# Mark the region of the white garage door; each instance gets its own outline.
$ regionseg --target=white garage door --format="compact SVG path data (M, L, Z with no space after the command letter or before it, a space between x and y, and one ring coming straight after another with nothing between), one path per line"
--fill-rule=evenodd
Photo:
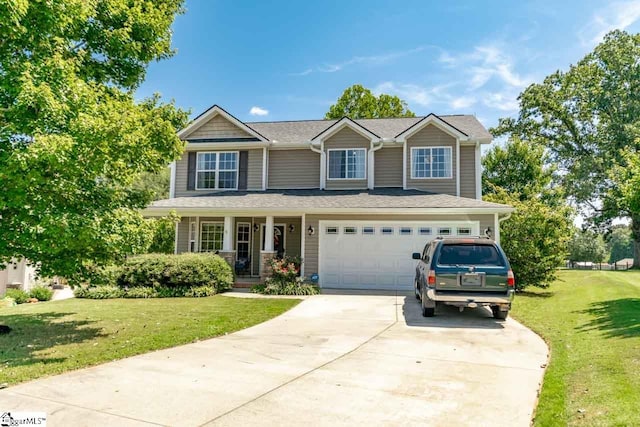
M392 221L371 222L359 221L321 221L319 225L319 281L321 286L325 288L400 290L412 290L416 261L411 258L412 252L421 252L427 242L438 236L479 236L479 223L474 221L424 222Z

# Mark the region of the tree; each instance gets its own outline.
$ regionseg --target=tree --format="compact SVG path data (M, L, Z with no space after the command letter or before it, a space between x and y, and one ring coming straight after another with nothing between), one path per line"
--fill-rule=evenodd
M617 180L611 179L612 171L626 168L630 158L638 157L640 142L635 131L640 115L640 34L631 35L623 31L613 31L607 35L602 43L566 72L558 71L545 78L542 83L529 86L519 97L520 109L518 118L501 119L497 128L491 131L496 135L508 135L543 145L549 150L551 160L559 165L558 178L576 201L589 209L591 223L603 227L610 227L615 217L630 217L635 245L634 266L640 267L640 211L637 206L619 195Z
M569 259L572 262L590 262L599 263L604 261L608 254L605 242L601 234L588 230L582 231L576 230L568 245Z
M561 191L551 186L553 169L545 166L545 155L543 147L515 138L506 142L504 146L495 146L483 156L483 189L484 199L495 202L509 204L516 209L509 219L500 224L501 245L509 258L515 276L518 289L523 289L529 286L547 287L556 277L556 269L565 259L568 241L571 235L572 211L564 202Z
M609 261L610 263L614 263L620 260L633 257L633 242L630 228L627 226L614 226L610 234L607 239L607 249L610 254Z
M508 204L514 207L515 211L508 220L503 221L500 225L500 239L501 245L507 255L516 279L517 290L521 290L529 286L533 286L545 288L557 277L557 269L565 259L567 251L567 243L571 235L572 219L572 210L567 206L550 206L537 198L533 198L522 201L518 195L511 195L504 190L500 190L483 198L488 201Z
M325 115L325 119L339 119L346 117L353 119L381 118L398 117L415 117L415 114L407 108L407 103L396 96L381 94L377 97L368 89L359 84L355 84L345 90L340 98L333 104Z
M0 181L4 190L0 193L0 262L23 257L39 263L43 275L71 276L84 272L87 264L112 262L128 254L140 252L148 247L149 227L139 210L147 205L150 193L131 187L142 173L158 173L181 154L183 146L175 131L186 123L187 113L160 101L159 96L137 102L133 93L143 80L148 62L170 57L171 25L176 14L182 11L182 0L104 0L98 1L60 0L43 2L14 1L0 2L0 162Z
M519 200L525 200L537 197L541 197L550 202L562 195L559 190L551 187L554 169L548 166L546 161L547 157L543 146L525 142L517 138L510 139L502 146L496 145L484 155L482 161L483 165L482 178L483 194L494 194L503 190L512 195L518 195Z
M133 184L132 188L136 190L147 192L151 200L157 200L166 199L169 197L170 177L170 168L164 168L158 172L143 172L137 180Z

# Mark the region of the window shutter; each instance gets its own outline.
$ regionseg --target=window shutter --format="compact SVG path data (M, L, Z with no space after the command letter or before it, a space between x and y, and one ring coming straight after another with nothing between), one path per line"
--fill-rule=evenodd
M188 169L187 186L187 190L195 190L196 178L196 172L197 152L188 152Z
M247 190L247 182L248 160L248 151L239 151L239 168L238 172L239 176L238 183L238 190Z

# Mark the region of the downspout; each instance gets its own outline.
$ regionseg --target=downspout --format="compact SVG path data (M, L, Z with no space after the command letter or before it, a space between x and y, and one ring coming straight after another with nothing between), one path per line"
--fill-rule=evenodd
M375 171L375 162L374 158L375 158L374 152L377 151L383 147L383 140L381 139L377 141L371 140L369 153L368 174L368 188L373 191L375 184L375 179L374 175ZM374 145L377 142L378 144L375 148Z
M319 148L314 147L313 142L314 141L308 141L309 145L309 147L312 151L317 153L320 154L320 189L323 190L325 189L325 178L326 168L324 167L325 163L324 152L322 148L323 147Z
M496 227L494 234L494 239L499 245L500 241L500 225L503 221L507 220L511 217L512 213L508 213L506 216L502 217L501 218L499 214L496 214L497 219L497 223L493 225Z

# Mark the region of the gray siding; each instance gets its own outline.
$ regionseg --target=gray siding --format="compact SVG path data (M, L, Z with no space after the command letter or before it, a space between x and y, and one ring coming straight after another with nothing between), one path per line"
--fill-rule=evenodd
M407 161L406 165L407 175L407 188L412 189L417 189L444 194L456 195L456 171L457 167L456 148L456 139L433 125L429 125L407 139ZM427 147L429 146L445 146L452 147L452 179L411 179L411 147Z
M188 138L231 138L238 137L243 138L254 137L238 127L220 115L216 115L211 119L189 135Z
M180 159L176 163L176 174L175 197L186 197L205 194L213 192L216 190L195 190L191 191L187 190L188 162L188 153L186 150ZM247 185L247 190L262 190L262 165L263 149L253 149L248 151L248 162ZM238 151L236 150L220 150L223 151ZM216 150L205 150L208 152Z
M188 232L190 217L182 217L180 222L178 224L178 232L177 249L177 253L181 253L188 252L189 248L188 247Z
M475 199L476 197L476 186L475 155L476 153L475 146L460 146L460 196Z
M327 165L328 163L328 149L345 148L366 148L367 152L366 159L368 156L368 151L370 147L370 140L362 136L346 126L324 142L324 147L327 154ZM328 174L327 172L326 189L366 189L368 185L367 179L359 180L332 180L328 178Z
M248 159L247 182L247 190L262 190L263 160L263 150L259 149L257 150L248 150Z
M445 216L439 215L305 215L306 227L312 226L315 230L315 235L305 237L305 253L304 257L305 275L309 276L314 273L318 273L319 258L318 260L319 240L320 231L319 226L319 220L356 220L373 221L377 220L382 221L386 220L397 221L441 221L445 220L458 221L479 221L481 235L487 227L494 229L493 223L494 219L494 215L481 215L449 214Z
M269 151L268 170L268 189L291 189L295 188L310 189L315 189L319 188L320 182L320 154L307 149L287 150L273 150Z
M403 185L402 173L403 151L402 147L386 147L374 152L374 171L374 187L402 187Z

